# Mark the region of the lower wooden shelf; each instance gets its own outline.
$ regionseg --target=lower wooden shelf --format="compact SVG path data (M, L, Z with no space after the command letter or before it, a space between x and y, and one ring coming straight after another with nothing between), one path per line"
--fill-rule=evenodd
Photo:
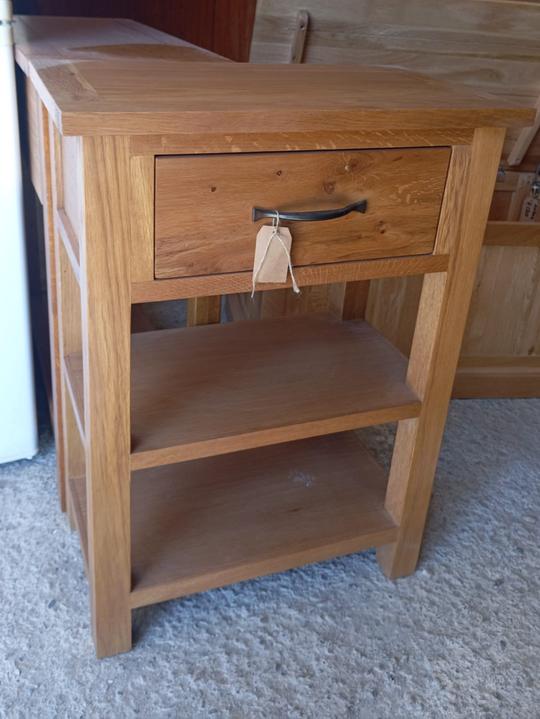
M137 607L197 592L392 542L397 537L397 527L383 507L387 477L353 431L134 472L132 476L132 606ZM85 512L84 483L76 479L71 487L78 497L74 504L77 512ZM86 517L78 517L78 525L86 527ZM85 542L86 532L82 532L80 541Z

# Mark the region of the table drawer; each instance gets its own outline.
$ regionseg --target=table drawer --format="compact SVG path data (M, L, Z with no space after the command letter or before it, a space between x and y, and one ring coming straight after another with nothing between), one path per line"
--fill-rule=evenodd
M365 213L353 212L337 219L318 221L283 222L293 232L292 259L294 266L430 253L433 248L450 156L450 148L428 148L268 153L157 157L156 162L155 248L155 277L166 278L252 270L256 235L260 226L270 220L252 221L252 208L256 206L287 211L307 211L335 209L363 199L367 201Z

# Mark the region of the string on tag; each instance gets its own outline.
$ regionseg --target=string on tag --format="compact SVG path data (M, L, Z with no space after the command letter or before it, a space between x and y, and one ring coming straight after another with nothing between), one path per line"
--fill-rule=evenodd
M275 215L272 219L272 232L268 239L263 253L258 265L253 274L251 299L253 299L256 289L257 279L266 259L271 245L274 238L277 238L282 247L287 259L288 267L291 278L293 292L299 295L300 291L294 275L290 252L280 235L279 227L280 221L279 211L275 210Z

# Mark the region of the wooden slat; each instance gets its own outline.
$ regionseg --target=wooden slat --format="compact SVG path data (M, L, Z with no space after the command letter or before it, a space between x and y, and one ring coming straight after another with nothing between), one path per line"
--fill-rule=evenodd
M196 134L136 135L130 138L131 151L136 155L185 154L203 154L255 152L293 151L312 150L363 149L393 147L434 147L466 144L472 141L473 130L469 128L434 128L427 130L421 128L405 129L401 128L389 129L381 127L371 131L348 131L326 128L315 133L305 132L283 132L276 134L261 131L255 135L243 133L231 133L226 135L197 133Z
M77 242L83 233L84 217L85 210L84 205L82 171L82 146L80 137L67 137L61 136L60 140L61 148L61 161L62 165L61 178L63 186L61 197L61 202L58 206L67 216Z
M122 138L101 138L83 138L84 205L85 209L84 238L81 249L81 296L83 327L84 426L86 438L86 471L88 522L88 564L93 632L98 657L107 656L131 649L131 613L129 605L130 577L130 381L130 234L129 201L130 172L126 140Z
M72 268L71 261L66 248L60 238L58 231L58 223L56 223L55 238L56 275L58 310L59 344L59 362L62 369L65 357L72 353L80 353L82 346L81 311L80 290L77 277ZM73 507L67 482L73 471L80 476L83 459L83 452L73 412L65 375L61 368L60 383L60 390L56 399L61 402L62 412L62 448L63 474L66 485L66 507L71 526L74 527Z
M77 282L80 282L80 250L78 241L68 216L62 208L55 212L56 227L70 262L70 264Z
M154 276L154 206L155 202L154 191L154 158L151 154L146 156L131 156L130 161L130 214L131 236L131 251L130 256L132 281L151 281Z
M82 362L82 358L80 354L67 354L63 360L63 370L65 381L80 437L82 443L85 444L84 417L84 388Z
M365 280L384 277L418 275L426 273L446 271L449 258L445 255L420 255L418 256L331 264L295 269L295 277L299 286L328 284L343 281ZM252 279L252 272L239 272L207 277L193 277L132 283L132 303L138 303L204 296L215 294L231 294L251 291ZM266 284L265 289L278 289L291 286L290 281L278 285Z
M297 13L295 23L295 28L289 56L289 63L301 63L303 58L304 49L306 41L309 24L309 13L304 10L299 10Z
M540 249L536 247L502 247L484 246L474 291L466 336L462 349L462 356L540 356L540 291Z
M77 524L77 515L76 500L73 495L70 479L74 478L85 477L85 451L84 440L81 434L81 429L78 424L73 401L70 397L69 389L64 395L64 412L63 416L64 422L65 468L65 474L67 482L67 512L71 528L76 529L81 533L86 529Z

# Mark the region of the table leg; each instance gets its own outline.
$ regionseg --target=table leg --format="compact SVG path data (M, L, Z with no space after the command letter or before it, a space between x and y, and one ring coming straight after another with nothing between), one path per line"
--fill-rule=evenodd
M130 488L130 328L129 179L128 144L123 137L89 137L83 139L85 229L81 247L81 283L86 454L86 479L88 530L88 564L94 638L98 657L108 656L131 649L131 612L129 598L131 587Z
M414 571L418 559L448 407L480 254L504 137L504 129L477 129L471 148L454 147L435 247L435 253L450 253L450 265L447 273L425 275L408 370L408 381L423 402L420 417L399 423L390 473L386 502L387 509L399 526L399 534L396 543L380 548L378 558L385 573L392 578L406 575Z

